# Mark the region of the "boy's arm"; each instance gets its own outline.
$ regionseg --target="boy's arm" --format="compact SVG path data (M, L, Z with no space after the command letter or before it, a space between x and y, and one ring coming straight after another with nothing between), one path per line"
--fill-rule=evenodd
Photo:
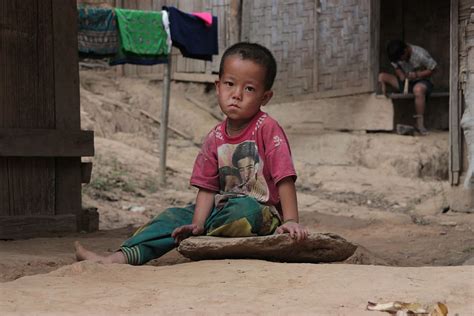
M192 222L191 224L185 225L178 227L173 231L171 235L175 240L178 245L182 240L183 240L191 235L200 235L205 232L204 226L207 219L214 206L214 202L215 192L200 188L197 195L195 209Z
M200 188L197 195L196 201L195 212L194 212L192 224L204 228L205 223L208 217L214 206L214 199L216 193L212 191Z
M294 181L290 176L281 180L277 185L279 193L280 199L283 215L283 222L292 221L298 223L299 221L296 192Z
M395 69L395 72L396 76L400 79L398 80L404 81L406 77L406 75L404 71L399 67Z
M308 232L306 228L299 224L299 220L297 203L296 190L293 178L292 177L288 177L281 180L277 185L281 203L283 215L283 224L277 228L276 233L280 234L283 233L289 233L292 238L295 238L299 241L307 238Z
M414 75L412 75L413 77L409 79L422 79L426 78L431 77L434 72L434 68L433 70L426 69L424 70L419 70L412 73Z

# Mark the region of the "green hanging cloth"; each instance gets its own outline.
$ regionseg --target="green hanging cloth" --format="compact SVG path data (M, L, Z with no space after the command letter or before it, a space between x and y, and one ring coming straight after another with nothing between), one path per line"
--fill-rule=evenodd
M153 11L129 10L116 8L115 11L117 19L120 37L121 47L124 52L146 57L157 56L168 56L167 34L163 26L161 12Z

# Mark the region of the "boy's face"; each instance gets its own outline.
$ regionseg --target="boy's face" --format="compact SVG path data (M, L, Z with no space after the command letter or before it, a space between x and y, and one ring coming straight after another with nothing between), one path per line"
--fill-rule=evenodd
M408 48L405 48L404 52L400 58L401 61L408 61L410 57L410 54Z
M250 60L244 60L237 56L228 56L225 61L222 75L215 83L220 108L227 117L230 123L236 127L245 125L249 121L259 112L260 107L266 104L271 98L273 94L272 90L265 91L265 83L266 69L262 66Z

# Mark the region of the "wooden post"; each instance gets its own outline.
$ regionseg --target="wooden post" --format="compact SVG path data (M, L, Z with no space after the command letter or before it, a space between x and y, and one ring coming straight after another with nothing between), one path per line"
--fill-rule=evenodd
M459 0L451 0L450 17L450 39L451 43L450 48L450 80L449 103L449 121L450 144L449 177L451 185L458 185L461 169L461 135L460 124L460 115L462 112L460 108L460 100L463 99L459 97L459 80L458 75L459 71L458 48L459 35L458 31L459 15L458 9L459 7Z
M170 53L168 58L168 62L164 69L164 74L162 98L161 120L160 131L160 163L159 182L161 186L166 186L166 159L167 151L168 129L169 104L170 94L171 71L172 59L172 54Z
M231 45L236 43L239 42L240 38L241 14L241 0L231 0L230 5L230 14L228 17L228 34L227 32L228 38L227 45Z

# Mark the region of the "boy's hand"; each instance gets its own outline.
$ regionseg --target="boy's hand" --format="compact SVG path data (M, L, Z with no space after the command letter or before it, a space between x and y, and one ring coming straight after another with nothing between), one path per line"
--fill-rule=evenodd
M171 235L175 240L176 244L178 244L183 240L187 238L192 235L196 236L200 235L204 233L204 227L196 224L187 224L189 225L184 225L176 228L172 233Z
M408 76L407 74L408 79L413 80L417 78L416 72L408 72Z
M296 222L292 221L288 221L277 228L275 232L278 234L289 233L291 238L295 239L295 237L298 242L307 238L309 233L307 229L303 226Z

